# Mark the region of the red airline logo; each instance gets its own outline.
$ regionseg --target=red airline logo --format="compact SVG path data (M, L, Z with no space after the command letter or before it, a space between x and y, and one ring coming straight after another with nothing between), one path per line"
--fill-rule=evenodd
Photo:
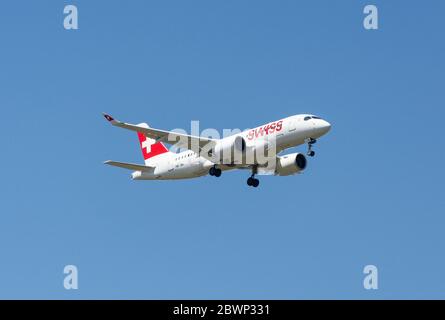
M164 153L168 152L168 150L161 142L157 142L153 139L148 138L143 134L139 132L138 133L139 140L144 160L151 158Z
M248 140L252 140L257 138L262 137L265 135L273 134L274 132L278 132L282 130L283 119L279 121L270 123L262 127L259 127L255 129L251 129L248 133L247 138Z

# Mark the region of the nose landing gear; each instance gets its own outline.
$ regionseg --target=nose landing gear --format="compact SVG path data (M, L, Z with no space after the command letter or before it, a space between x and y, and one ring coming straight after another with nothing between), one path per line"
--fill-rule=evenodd
M307 140L308 148L307 155L311 157L315 156L315 151L312 150L312 145L316 143L317 141L316 139L310 138L308 139Z

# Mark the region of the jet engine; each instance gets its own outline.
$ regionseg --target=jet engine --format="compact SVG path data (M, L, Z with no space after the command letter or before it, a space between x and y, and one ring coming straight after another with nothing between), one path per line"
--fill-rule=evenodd
M276 174L280 176L286 176L295 174L304 170L307 165L307 161L305 156L301 153L294 153L278 157L277 161L276 170Z
M220 140L209 152L209 156L213 158L215 162L229 164L237 163L241 163L243 155L246 149L246 142L242 136L232 136Z

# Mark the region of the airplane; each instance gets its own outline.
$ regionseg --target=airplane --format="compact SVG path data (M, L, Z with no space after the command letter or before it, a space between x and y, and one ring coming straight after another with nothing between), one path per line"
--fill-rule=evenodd
M247 185L255 188L259 186L259 180L254 176L259 175L266 175L287 176L301 173L306 169L307 159L303 153L294 153L283 155L278 155L285 150L307 143L307 156L313 157L315 153L313 146L319 138L328 133L332 124L317 116L309 114L301 114L292 116L251 129L219 139L215 139L190 135L182 133L151 128L145 123L135 125L119 121L104 112L104 118L114 126L137 132L145 164L135 164L108 160L103 163L105 164L135 171L131 174L132 180L173 180L194 178L208 175L216 177L220 177L223 171L238 169L249 169L252 173L247 180ZM164 143L181 148L179 153L171 152ZM266 155L261 157L261 153Z

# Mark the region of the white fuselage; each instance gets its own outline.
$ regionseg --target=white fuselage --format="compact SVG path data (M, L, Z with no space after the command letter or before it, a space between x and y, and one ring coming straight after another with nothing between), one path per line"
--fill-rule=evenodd
M254 148L263 144L271 139L275 141L275 149L276 155L286 149L294 147L306 143L308 139L317 139L328 132L330 129L330 125L327 121L315 116L304 114L289 117L260 126L253 129L246 130L240 133L222 140L240 136L245 140L247 148ZM185 179L207 175L210 168L216 165L222 170L229 170L240 167L221 164L204 157L193 151L187 149L187 151L176 153L169 152L155 157L150 164L156 168L152 172L138 171L133 172L132 177L135 180L162 180Z

